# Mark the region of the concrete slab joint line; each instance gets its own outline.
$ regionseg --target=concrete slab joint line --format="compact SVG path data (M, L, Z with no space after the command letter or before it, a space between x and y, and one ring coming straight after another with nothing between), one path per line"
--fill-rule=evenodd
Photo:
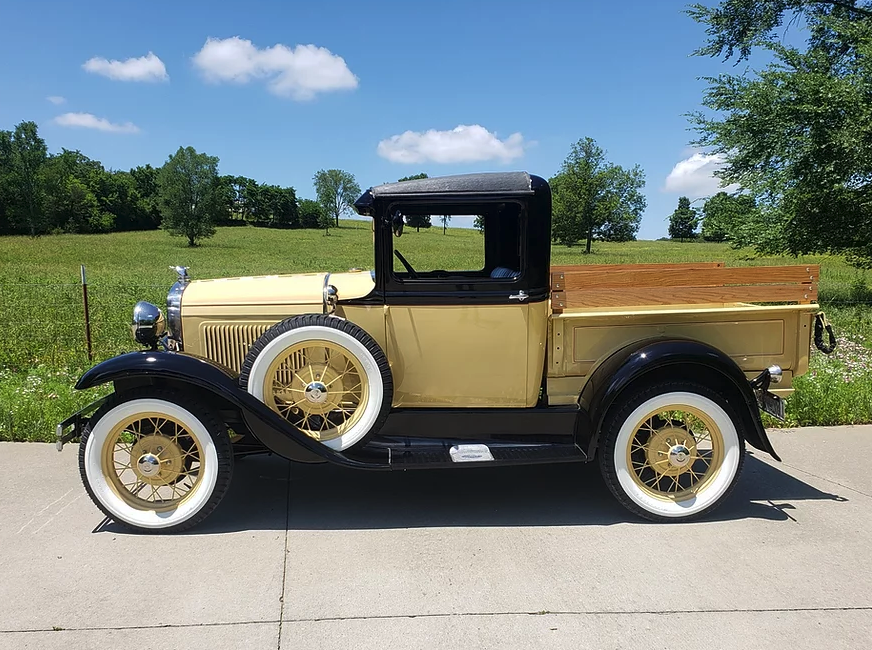
M217 622L211 623L92 627L59 627L24 629L16 630L12 629L0 630L0 634L20 634L54 632L73 632L178 629L264 625L284 623L308 623L387 620L462 618L514 616L579 616L583 617L610 616L663 616L691 614L695 615L809 613L872 611L872 605L866 606L846 606L791 608L775 608L680 610L629 610L529 611L402 614L388 615L354 616L238 621Z
M291 471L292 465L288 462L286 480L286 505L285 509L286 513L282 565L282 573L281 590L279 598L280 602L280 613L278 623L278 630L276 644L276 648L280 650L281 646L282 632L282 626L284 617L285 599L285 595L288 561L288 546L290 523L290 516L291 504L290 500L291 492Z

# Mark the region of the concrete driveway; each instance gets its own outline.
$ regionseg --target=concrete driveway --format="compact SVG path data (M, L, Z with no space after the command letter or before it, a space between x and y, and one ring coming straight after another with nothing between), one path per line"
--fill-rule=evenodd
M778 648L869 648L872 636L872 426L772 432L773 442L786 461L780 465L759 452L749 456L737 491L710 519L692 524L654 525L634 519L612 500L593 465L375 473L302 466L267 457L239 461L230 494L205 524L189 533L172 536L135 536L102 519L79 483L75 445L58 454L51 445L0 443L0 648L285 648L387 649L392 648Z

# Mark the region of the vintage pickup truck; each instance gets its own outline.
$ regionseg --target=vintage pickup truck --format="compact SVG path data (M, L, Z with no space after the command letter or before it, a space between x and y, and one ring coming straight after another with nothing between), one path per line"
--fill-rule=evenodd
M294 461L379 470L597 461L610 491L632 512L655 521L683 520L706 514L728 496L742 468L746 443L777 458L761 421L760 408L780 416L794 378L807 371L812 333L816 320L817 266L727 268L717 263L551 267L551 191L545 179L520 172L434 178L381 185L366 191L355 204L358 213L373 220L374 270L189 281L185 268L168 294L166 313L144 301L134 307L133 334L147 349L111 358L86 372L75 386L83 390L111 382L115 391L58 425L58 447L79 436L79 466L86 491L106 516L139 531L178 531L199 523L216 507L229 485L235 457L268 451ZM480 269L421 268L402 254L404 221L415 215L476 215L484 221Z

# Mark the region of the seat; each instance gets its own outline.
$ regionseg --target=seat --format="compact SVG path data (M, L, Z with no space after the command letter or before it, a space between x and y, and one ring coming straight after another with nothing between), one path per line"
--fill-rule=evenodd
M500 267L498 266L493 269L490 274L490 278L495 279L515 279L519 276L519 272L505 267Z

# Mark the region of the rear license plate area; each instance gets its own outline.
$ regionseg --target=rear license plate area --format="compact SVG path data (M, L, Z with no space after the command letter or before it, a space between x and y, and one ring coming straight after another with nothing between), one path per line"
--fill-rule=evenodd
M781 421L785 421L785 403L783 399L776 395L767 391L757 391L757 399L760 409L764 412L776 418Z

